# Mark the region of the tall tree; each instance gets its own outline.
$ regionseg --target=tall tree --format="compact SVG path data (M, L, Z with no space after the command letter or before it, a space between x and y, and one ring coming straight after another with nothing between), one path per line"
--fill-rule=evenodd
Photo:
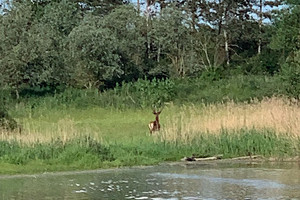
M99 87L104 84L105 81L110 80L114 77L123 74L121 67L120 57L118 53L118 42L113 32L106 28L101 28L101 18L96 16L91 16L89 15L84 18L80 25L73 29L69 35L69 43L68 47L69 51L68 60L69 65L73 66L74 68L72 75L73 84L80 87Z
M91 12L99 16L103 16L109 13L115 8L119 6L124 4L128 4L130 2L127 0L71 0L73 1L77 3L77 4L84 13Z
M257 21L258 26L258 30L259 34L258 35L257 50L257 54L260 55L262 50L262 43L263 25L263 21L266 20L270 21L272 17L272 12L276 10L277 12L278 7L282 4L282 0L275 0L271 1L263 0L252 0L251 5L252 14L253 12L254 16L251 18L255 21Z
M271 43L271 47L274 49L281 50L284 57L286 58L290 53L295 51L299 49L300 47L299 45L300 41L299 35L300 29L300 5L294 4L290 4L288 8L282 10L281 13L275 21L276 33L273 35Z
M166 73L172 76L182 77L186 76L188 71L186 63L189 53L191 41L190 39L191 33L190 29L186 26L188 23L188 17L182 12L180 10L173 7L169 7L164 9L161 16L157 17L153 20L153 27L150 33L151 41L153 41L153 45L159 52L155 52L153 56L157 59L158 63L161 61L160 56L166 60L169 60L171 63L169 69L162 68L159 64L158 68L152 70L157 71L154 73Z
M62 53L63 49L63 41L65 37L75 25L71 23L76 19L76 8L73 4L63 1L59 3L53 2L44 7L40 12L36 12L36 8L31 1L27 1L20 3L15 2L11 10L3 17L0 23L0 65L2 80L7 84L15 88L17 93L19 88L23 86L52 85L66 83L67 73L64 63L64 57Z
M102 28L106 28L110 30L115 36L117 40L118 48L118 52L122 61L123 65L121 66L124 73L123 78L128 79L137 78L141 76L145 69L145 56L146 48L145 44L147 41L145 37L145 23L144 19L137 11L133 6L128 5L124 5L117 8L109 14L103 18ZM110 22L114 21L114 23Z
M217 28L219 35L223 36L224 43L223 43L225 55L226 64L228 65L230 64L230 60L232 48L231 47L236 44L231 44L232 36L236 31L241 29L243 24L246 20L250 18L250 2L247 0L220 0L211 3L211 9L210 16L208 17L209 21L208 22L213 26Z

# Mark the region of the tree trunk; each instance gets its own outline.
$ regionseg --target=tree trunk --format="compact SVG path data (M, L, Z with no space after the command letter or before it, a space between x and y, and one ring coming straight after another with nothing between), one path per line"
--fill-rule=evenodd
M19 101L19 92L18 87L15 91L17 101L18 99Z
M225 47L225 54L226 64L229 65L230 63L229 51L228 42L227 32L224 28L223 31L224 41L225 45L224 43Z
M158 64L160 61L160 55L161 51L160 42L158 43L158 47L157 60Z
M140 2L141 1L137 0L137 7L138 15L140 12Z
M150 57L150 40L149 35L150 27L149 22L150 24L149 20L150 22L150 2L151 1L147 0L146 11L146 25L147 35L146 33L147 41L147 54L149 59Z
M192 6L191 10L192 14L191 12L192 16L192 28L193 32L196 32L196 27L198 19L197 18L197 13L196 2L194 1L192 1Z
M227 28L226 25L228 21L227 10L228 4L227 6L225 1L221 1L218 3L222 4L223 8L223 13L219 23L219 34L221 34L221 28L223 29L223 33L224 43L225 56L226 64L228 65L230 64L229 47L228 36L226 28Z
M258 23L259 27L259 35L258 48L258 52L257 52L259 56L261 53L262 37L262 22L263 18L262 14L263 10L263 0L260 0L260 4L259 7L260 5L259 18L259 23L258 21L259 25Z

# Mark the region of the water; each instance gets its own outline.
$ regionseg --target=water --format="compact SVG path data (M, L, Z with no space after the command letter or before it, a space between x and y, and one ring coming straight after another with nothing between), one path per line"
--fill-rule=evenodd
M21 176L0 176L0 199L7 200L12 199L16 200L47 199L114 199L118 200L127 199L178 200L190 200L207 199L207 200L220 199L300 199L300 163L268 163L236 162L232 163L224 162L206 162L197 164L165 164L157 166L107 170L101 170L82 172L49 173L45 174Z

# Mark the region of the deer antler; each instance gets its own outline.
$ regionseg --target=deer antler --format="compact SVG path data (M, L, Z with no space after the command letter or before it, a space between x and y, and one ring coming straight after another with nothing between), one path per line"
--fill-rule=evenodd
M156 106L152 106L153 112L153 114L156 114L161 113L164 108L164 105L159 107L161 108L159 109L158 110Z

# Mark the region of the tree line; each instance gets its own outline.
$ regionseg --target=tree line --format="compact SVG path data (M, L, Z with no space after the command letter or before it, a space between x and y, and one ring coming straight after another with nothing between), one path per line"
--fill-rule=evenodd
M215 0L147 0L134 3L124 0L14 0L12 1L2 1L0 9L0 86L12 88L18 92L21 88L32 87L56 87L60 85L79 88L103 88L114 87L116 83L123 81L129 82L145 77L150 79L154 78L183 78L196 77L207 71L236 71L233 73L273 75L280 72L290 85L295 85L299 88L290 88L297 94L300 90L300 3L296 0Z

